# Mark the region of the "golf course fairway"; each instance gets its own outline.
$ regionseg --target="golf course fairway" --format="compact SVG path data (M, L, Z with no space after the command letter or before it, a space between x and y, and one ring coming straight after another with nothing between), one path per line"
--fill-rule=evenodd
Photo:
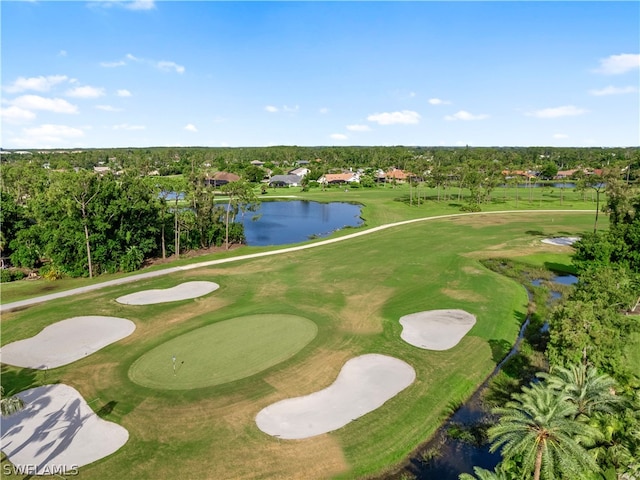
M253 375L290 358L315 338L318 329L315 323L305 318L293 315L281 314L261 314L234 318L196 329L166 342L150 350L133 363L129 371L129 377L136 383L149 388L175 390L200 388L226 383Z

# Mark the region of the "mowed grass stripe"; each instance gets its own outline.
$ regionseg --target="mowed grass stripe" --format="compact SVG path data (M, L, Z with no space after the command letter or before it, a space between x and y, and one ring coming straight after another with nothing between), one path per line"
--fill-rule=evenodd
M240 317L220 322L188 332L164 343L146 353L133 363L129 371L129 377L140 385L151 388L176 390L206 387L226 383L253 375L286 360L294 355L314 339L318 331L317 325L312 321L299 316L282 314L267 314ZM174 354L176 359L174 374L173 361Z

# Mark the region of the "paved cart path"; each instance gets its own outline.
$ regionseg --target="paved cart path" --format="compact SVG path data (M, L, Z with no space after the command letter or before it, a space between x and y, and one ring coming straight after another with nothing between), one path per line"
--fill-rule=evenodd
M343 241L391 228L414 223L442 219L476 215L517 214L546 213L593 213L593 210L528 210L524 211L510 211L478 212L441 215L414 219L391 223L375 227L332 239L324 240L309 244L228 258L201 262L177 267L171 267L156 271L137 274L122 278L87 286L0 305L0 312L6 312L23 307L45 302L51 300L88 292L111 286L129 283L144 279L152 278L178 272L249 259L276 255L318 247Z

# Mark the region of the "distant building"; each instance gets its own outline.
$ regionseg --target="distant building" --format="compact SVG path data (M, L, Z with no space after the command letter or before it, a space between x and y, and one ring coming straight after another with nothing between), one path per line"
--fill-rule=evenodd
M275 175L270 178L269 183L269 187L292 187L299 186L302 179L302 177L295 175Z
M328 185L343 184L357 182L360 180L360 176L358 173L350 172L345 173L325 174L318 181L319 183Z
M240 180L239 176L235 174L227 172L218 172L211 177L205 178L205 185L216 187L222 186L227 184L233 182Z
M303 177L309 173L311 171L307 168L302 167L298 168L297 168L288 172L289 175L296 175L302 177Z

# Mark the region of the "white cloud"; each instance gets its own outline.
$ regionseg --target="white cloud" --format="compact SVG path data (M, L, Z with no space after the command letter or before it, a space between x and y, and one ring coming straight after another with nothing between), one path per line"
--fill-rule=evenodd
M117 96L122 97L130 97L132 96L131 92L125 89L121 89L117 90Z
M122 109L114 107L110 105L96 105L95 108L101 110L109 112L117 112L122 111Z
M570 137L566 134L561 133L557 133L553 135L554 140L555 139L565 139Z
M418 124L421 117L416 111L403 110L403 111L376 113L368 116L367 121L375 122L381 125L404 124Z
M100 63L101 67L111 68L125 66L129 62L135 62L145 64L162 71L171 72L182 74L186 71L185 67L172 61L164 60L157 61L157 60L142 58L137 57L130 53L126 53L124 59L120 60Z
M161 70L166 71L172 71L172 70L180 74L184 73L185 69L185 67L177 64L177 63L170 61L159 61L156 63L156 67Z
M485 114L472 114L464 110L460 110L456 114L444 116L445 120L452 121L460 120L464 121L468 121L481 120L489 118L489 115Z
M568 116L576 116L584 114L588 112L588 110L581 108L576 107L572 105L569 105L552 108L548 108L535 111L527 113L526 115L531 116L538 118L556 118Z
M20 77L13 82L13 84L9 85L4 88L6 92L15 93L22 92L28 90L32 90L42 92L48 91L55 85L67 81L68 77L64 75L54 75L50 76L43 76L24 78L26 77Z
M133 0L129 1L125 0L107 0L99 1L93 0L87 4L92 8L110 8L114 6L134 11L139 11L150 10L155 8L155 4L154 0Z
M608 86L598 90L594 89L589 91L590 94L596 96L603 96L623 94L634 93L639 90L635 87L631 86L623 87Z
M325 107L323 107L319 109L319 113L324 114L325 114L329 113L329 109Z
M113 130L128 130L126 131L142 130L146 129L146 127L142 125L130 125L126 123L122 124L119 124L112 127Z
M198 130L195 125L191 124L187 124L184 128L184 130L190 131L193 132L198 132Z
M600 67L594 72L608 75L613 75L622 74L632 70L640 68L640 54L621 54L617 55L612 55L606 58L600 60Z
M60 50L58 54L58 56L65 57L67 56L67 51L65 50Z
M278 112L278 108L274 106L270 105L265 106L265 108L266 112L274 113Z
M36 95L23 95L10 101L11 104L15 106L30 110L40 110L49 111L57 113L77 113L77 107L74 105L63 99L57 98L47 98Z
M283 111L291 113L294 113L299 111L299 105L293 106L295 107L290 107L286 105L283 106Z
M347 136L343 134L335 133L336 134L331 134L330 137L331 138L335 140L345 140L349 138Z
M372 129L367 125L354 124L352 125L347 125L347 130L354 131L369 131Z
M439 98L432 98L427 101L432 105L446 105L452 103L449 101L443 100Z
M155 8L154 0L132 0L134 1L124 3L124 8L131 10L150 10Z
M83 130L76 128L63 125L44 124L37 127L29 128L23 128L21 137L12 139L12 143L23 147L32 148L44 148L53 146L68 145L70 141L84 136Z
M122 66L126 66L126 62L122 60L118 60L120 61L104 62L100 62L100 66L107 68L113 68Z
M17 106L8 106L10 107L0 109L0 114L3 120L4 121L11 124L16 124L28 122L36 117L35 113Z
M97 98L105 95L104 88L99 87L85 86L80 87L76 87L67 91L66 94L67 96L77 98Z

